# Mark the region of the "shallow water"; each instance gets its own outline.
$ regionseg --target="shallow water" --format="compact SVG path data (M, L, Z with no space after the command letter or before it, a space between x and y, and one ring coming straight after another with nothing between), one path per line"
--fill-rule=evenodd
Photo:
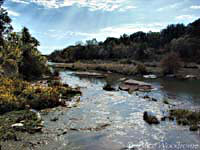
M116 88L118 88L119 82L124 76L114 74L110 74L106 80L102 79L88 78L81 78L74 75L74 72L70 71L64 71L60 72L62 82L66 83L73 87L81 87L82 95L79 103L75 103L71 108L66 108L60 107L40 112L44 121L44 128L42 134L37 134L24 136L23 142L5 143L6 147L10 144L9 149L21 149L48 150L112 150L133 149L146 150L150 149L155 150L193 150L200 149L200 132L190 132L189 127L177 126L175 122L164 121L157 125L150 125L143 121L143 115L144 111L151 111L160 119L169 107L177 107L193 109L200 109L200 92L198 92L200 85L199 81L189 81L165 80L157 79L151 80L137 79L151 83L157 90L148 93L142 92L130 93L123 91L108 92L101 89L108 82L113 83ZM142 98L146 95L155 98L158 100L157 102ZM177 106L165 105L162 100L168 98L170 103ZM51 120L56 117L56 121Z
M156 114L159 119L168 108L170 107L163 103L163 98L167 96L174 99L170 102L180 107L185 106L185 107L194 108L198 107L199 94L195 90L200 86L199 84L191 82L191 88L189 83L175 81L153 80L148 80L146 81L152 83L158 89L149 93L137 93L130 94L126 92L122 91L108 92L101 89L106 82L104 80L96 79L79 78L69 71L63 71L61 74L62 81L74 87L80 86L82 91L81 101L77 106L69 109L58 109L50 112L43 117L45 121L45 128L53 133L50 134L53 138L52 142L42 147L42 149L63 149L100 150L104 149L115 150L136 148L141 149L151 149L155 150L164 149L200 149L200 140L198 132L190 132L188 127L177 126L175 122L171 122L167 121L163 122L159 125L149 125L143 121L143 111L151 111ZM142 98L144 95L148 95L157 99L157 102L147 100ZM114 80L116 84L121 76L111 75L109 81ZM59 118L59 120L55 122L49 121L55 116ZM62 132L66 130L67 134ZM100 128L105 125L105 128Z

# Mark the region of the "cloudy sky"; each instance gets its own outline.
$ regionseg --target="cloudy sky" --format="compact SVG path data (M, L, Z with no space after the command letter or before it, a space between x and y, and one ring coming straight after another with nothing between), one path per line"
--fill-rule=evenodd
M18 31L25 26L29 28L32 34L40 41L41 45L39 48L42 53L47 54L56 49L60 49L68 46L78 41L86 41L84 40L95 38L99 41L105 40L108 37L118 37L124 33L129 34L138 31L160 31L160 29L165 28L168 24L177 23L182 23L187 24L200 17L200 0L6 0L4 6L7 10L13 21L12 23L16 31Z

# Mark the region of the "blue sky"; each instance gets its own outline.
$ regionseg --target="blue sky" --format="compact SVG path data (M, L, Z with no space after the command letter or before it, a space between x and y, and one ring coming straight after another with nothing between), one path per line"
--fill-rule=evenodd
M36 37L40 42L41 46L38 48L43 54L47 54L56 49L64 48L79 41L83 41L90 39L95 38L99 41L105 40L108 37L118 37L124 33L129 34L138 31L142 31L146 32L150 31L160 31L160 29L165 28L168 24L177 23L182 23L187 24L200 17L200 0L6 0L4 6L7 10L13 21L12 23L16 31L19 31L24 26L28 27L32 35Z

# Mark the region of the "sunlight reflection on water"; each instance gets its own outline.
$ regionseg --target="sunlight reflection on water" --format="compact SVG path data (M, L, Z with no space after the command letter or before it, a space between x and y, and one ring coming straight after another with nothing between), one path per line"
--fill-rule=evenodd
M200 144L198 136L194 133L189 132L186 128L177 126L172 122L163 122L159 125L155 125L151 126L143 121L143 111L150 111L155 113L159 119L163 115L163 111L168 109L168 106L162 103L163 95L163 91L154 91L146 94L157 99L157 102L147 100L141 97L145 94L140 93L136 97L135 93L131 94L123 91L109 92L102 90L105 81L97 79L80 79L79 77L72 75L74 72L66 71L61 73L62 81L74 87L81 87L83 93L80 104L77 108L73 108L64 113L58 121L60 127L77 128L92 128L97 127L102 124L109 124L109 126L102 130L94 131L72 131L63 136L63 139L58 140L66 140L71 144L62 145L60 149L90 149L94 150L107 149L115 149L139 147L141 149L160 149L157 145L162 142L166 142L168 144L175 144L178 142L185 144ZM75 120L70 120L70 118L75 118Z

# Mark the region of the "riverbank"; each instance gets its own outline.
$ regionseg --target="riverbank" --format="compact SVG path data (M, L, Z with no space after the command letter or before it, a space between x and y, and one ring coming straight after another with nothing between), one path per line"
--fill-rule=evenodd
M190 63L186 64L184 64L180 70L177 73L168 75L163 75L162 70L162 69L159 65L159 63L153 62L148 62L144 63L136 62L127 63L123 62L123 63L111 61L106 62L102 61L82 61L84 62L64 63L55 63L52 67L58 68L67 69L75 71L100 71L106 73L118 73L124 75L142 76L145 75L156 75L158 79L159 78L162 78L167 77L180 79L184 80L185 79L200 79L200 66L197 64Z
M67 107L69 103L75 95L80 95L81 93L80 89L70 87L66 84L61 84L59 77L53 76L45 79L29 82L22 80L18 79L14 79L3 77L0 78L0 115L1 113L0 120L0 142L2 146L1 149L7 149L6 145L7 141L12 141L19 142L23 143L23 138L29 134L42 133L44 123L39 111L49 108L54 108L60 106Z

